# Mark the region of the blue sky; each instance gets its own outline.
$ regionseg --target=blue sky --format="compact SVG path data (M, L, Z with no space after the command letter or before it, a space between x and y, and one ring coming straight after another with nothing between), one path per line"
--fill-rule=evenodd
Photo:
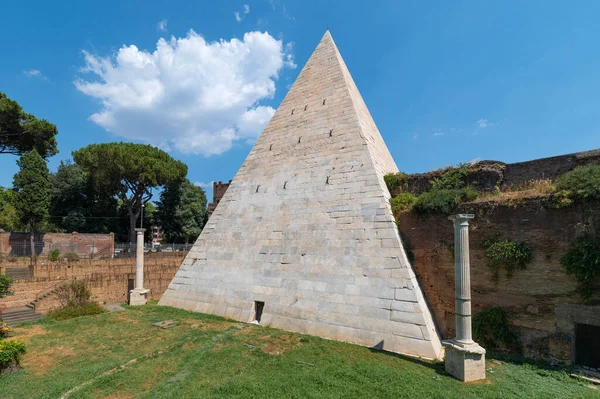
M206 2L194 1L127 1L7 2L0 13L0 35L4 38L0 66L0 90L19 102L25 110L58 125L59 154L48 162L53 171L61 160L69 159L72 151L93 142L124 141L150 142L169 150L172 156L188 164L190 181L204 183L233 178L254 141L328 27L399 168L407 172L421 172L478 158L514 162L600 147L600 54L598 49L600 3L593 1L568 2L564 1L429 1L303 1L263 0ZM0 155L0 185L10 185L16 169L14 156Z

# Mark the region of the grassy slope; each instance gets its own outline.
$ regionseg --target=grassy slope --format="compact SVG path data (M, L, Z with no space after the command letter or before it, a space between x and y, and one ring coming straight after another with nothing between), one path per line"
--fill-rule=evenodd
M130 360L148 353L154 353L112 374L98 379L73 394L73 398L198 398L208 397L239 398L264 397L328 398L351 397L416 398L591 398L600 397L600 392L572 379L563 370L550 371L530 365L488 362L493 371L484 383L463 384L444 374L442 362L432 363L391 354L371 351L367 348L256 326L250 326L211 316L151 305L122 312L85 317L59 322L48 321L16 329L16 338L26 339L28 350L19 373L0 376L0 398L56 398L70 389ZM178 326L168 329L153 327L151 323L167 319L177 320Z

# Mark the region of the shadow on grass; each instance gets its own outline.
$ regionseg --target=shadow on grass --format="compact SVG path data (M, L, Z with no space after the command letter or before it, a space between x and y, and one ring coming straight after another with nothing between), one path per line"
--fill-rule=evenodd
M429 368L433 370L438 374L446 376L451 377L451 375L445 372L444 365L443 361L437 360L428 360L417 357L401 354L396 353L387 351L383 349L384 341L382 341L377 344L369 348L370 352L377 353L406 361L421 366Z

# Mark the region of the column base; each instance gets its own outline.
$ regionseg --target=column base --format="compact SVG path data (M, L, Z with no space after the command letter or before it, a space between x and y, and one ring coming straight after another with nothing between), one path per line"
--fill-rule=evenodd
M150 291L149 289L145 289L141 288L143 289L134 289L130 291L130 300L129 305L132 306L138 306L145 305L147 302L147 296Z
M445 371L454 377L461 381L466 382L481 380L486 378L485 349L476 343L468 344L463 344L453 340L449 340L441 342L445 348Z

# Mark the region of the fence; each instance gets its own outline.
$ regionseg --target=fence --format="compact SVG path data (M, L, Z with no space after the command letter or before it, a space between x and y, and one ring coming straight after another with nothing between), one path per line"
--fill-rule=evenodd
M187 252L192 249L193 244L183 244L167 243L157 246L150 243L144 243L144 249L145 257L151 257L160 258L169 257L171 253L174 256L181 256L183 252ZM132 243L114 243L114 258L128 258L136 256L136 244Z
M107 246L104 242L98 245L93 241L90 243L80 243L76 242L62 243L34 242L34 254L39 257L48 257L52 251L59 250L59 257L65 257L69 254L77 254L77 257L83 259L90 259L109 258L113 257L113 250L112 246ZM9 252L3 254L0 250L0 254L8 258L31 257L31 244L25 240L23 243L11 243Z
M40 242L34 242L35 256L46 259L53 250L59 250L59 258L63 258L68 257L68 254L77 254L77 258L84 259L117 258L132 258L136 256L136 243L114 243L114 250L112 245L108 246L103 242L99 244L93 241L87 242L70 242L56 243ZM159 246L154 246L150 243L144 243L144 249L145 257L152 258L164 258L172 256L181 256L183 252L187 252L192 248L193 244L163 244ZM31 256L31 245L29 241L25 240L20 243L12 242L9 250L3 254L1 242L0 244L0 259L4 254L4 257L11 259Z

